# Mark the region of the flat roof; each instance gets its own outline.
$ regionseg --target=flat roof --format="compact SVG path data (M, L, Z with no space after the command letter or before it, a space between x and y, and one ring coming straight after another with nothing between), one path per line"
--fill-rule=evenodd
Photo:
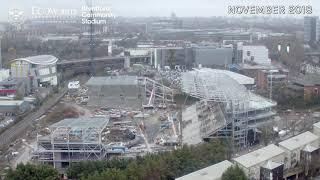
M54 56L50 55L40 55L36 56L33 56L22 58L12 60L11 62L18 61L26 61L32 64L43 65L48 65L55 64L58 60L59 59Z
M138 85L138 77L136 76L106 76L104 77L91 77L87 83L85 84L88 86L106 85Z
M274 107L278 104L276 102L261 96L254 93L251 93L250 91L250 95L249 108L251 110L256 110L270 108Z
M320 128L320 122L313 124L314 127L319 128Z
M298 77L292 79L292 82L300 85L307 86L311 86L320 85L320 80L318 75L306 75Z
M227 169L233 165L230 161L226 160L208 167L202 169L186 175L178 178L175 180L216 180L220 179L222 175Z
M280 69L280 68L273 65L268 65L256 64L254 65L245 63L242 63L238 65L243 69L255 70L258 69L263 70L267 70Z
M275 157L284 153L284 150L273 144L272 144L265 147L249 153L239 157L232 159L236 162L247 168L249 168L258 164L269 160L274 157Z
M109 122L109 118L107 117L81 117L77 118L70 118L62 120L48 127L53 128L64 127L73 128L78 128L82 129L93 128L102 129L106 127Z
M24 102L25 101L17 100L0 100L0 106L19 106L23 104Z
M276 168L282 165L282 163L272 162L274 161L268 161L268 163L262 167L270 170L271 170Z
M309 145L307 145L303 150L307 152L313 152L319 149L319 148Z
M289 150L294 150L298 148L309 144L318 139L319 139L319 137L312 133L308 131L304 133L303 133L288 139L279 143L279 145L280 145L285 148Z

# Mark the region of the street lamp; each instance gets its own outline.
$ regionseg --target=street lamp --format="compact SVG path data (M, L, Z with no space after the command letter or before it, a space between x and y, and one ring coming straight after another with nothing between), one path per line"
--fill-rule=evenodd
M270 70L268 71L270 75L270 90L269 94L270 92L269 97L271 101L272 99L272 87L273 83L272 85L273 81L273 75L272 77L273 73L277 73L279 71L277 70Z
M269 97L271 101L272 99L272 89L273 77L273 73L275 73L279 71L277 70L270 70L268 71L270 74L270 80L271 78L270 83L270 90L269 94L270 92ZM277 49L278 48L279 59L280 61L281 54L282 46L279 42ZM286 49L286 51L289 55L290 51L290 44L287 44Z

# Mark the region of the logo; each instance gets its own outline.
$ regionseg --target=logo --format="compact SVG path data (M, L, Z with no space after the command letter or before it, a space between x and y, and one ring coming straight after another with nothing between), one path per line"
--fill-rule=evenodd
M24 21L24 11L17 9L10 9L9 12L9 22L13 25L17 26L18 28Z

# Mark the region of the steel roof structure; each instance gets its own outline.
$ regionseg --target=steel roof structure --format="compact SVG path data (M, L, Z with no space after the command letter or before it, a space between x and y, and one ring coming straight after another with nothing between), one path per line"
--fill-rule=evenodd
M49 127L53 141L68 142L79 142L90 143L94 142L99 143L101 142L101 134L109 122L109 118L107 117L79 117L81 118L77 118L65 119L50 126Z
M226 137L226 134L231 134L235 143L239 147L247 145L247 133L250 128L255 126L257 122L252 122L252 119L267 118L272 115L271 110L272 107L276 106L276 102L265 98L250 92L244 85L253 83L253 79L230 71L206 68L202 68L182 73L181 88L183 92L202 101L219 103L223 111L228 114L225 123L225 128L219 129L218 137ZM253 117L248 118L251 111L261 111ZM207 121L203 120L206 122L201 122L201 128L207 127ZM250 127L248 124L249 120L251 122Z
M229 76L231 75L227 71L205 68L201 69L195 69L192 71L186 72L182 74L182 91L192 96L200 99L204 99L208 101L220 102L233 103L239 104L240 103L245 103L249 98L249 92L243 85L239 84L237 80L234 79L235 75Z
M54 56L50 55L37 55L39 56L34 56L22 58L12 60L12 62L17 61L26 61L32 64L41 65L51 65L57 63L58 60L59 59Z

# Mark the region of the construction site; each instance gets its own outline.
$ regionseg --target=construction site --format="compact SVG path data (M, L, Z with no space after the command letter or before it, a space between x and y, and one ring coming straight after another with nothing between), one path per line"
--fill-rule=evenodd
M241 154L261 146L261 130L267 126L272 132L272 127L281 124L277 127L284 129L284 121L279 120L279 115L275 110L277 103L269 99L253 93L251 89L255 83L253 78L225 70L202 68L195 68L189 71L154 71L156 75L152 77L139 76L126 74L95 77L87 77L80 81L69 81L67 92L62 98L57 105L52 108L49 113L34 121L37 129L27 134L32 134L28 142L24 141L22 145L28 149L28 153L14 149L11 153L22 153L14 156L18 158L13 163L32 161L52 165L62 173L71 163L86 160L106 160L114 158L132 158L150 153L154 153L173 150L184 144L191 145L196 145L214 138L223 139L230 143L230 151L237 154ZM286 137L291 137L286 132Z
M73 162L84 160L98 160L109 159L114 157L131 158L140 155L162 151L170 151L180 144L178 126L177 109L175 109L174 96L176 91L153 80L145 77L129 76L110 76L106 77L92 77L85 83L81 85L77 82L70 82L69 91L61 101L65 103L77 106L86 112L76 118L67 118L46 127L37 134L36 147L32 152L32 159L41 163L51 164L57 169L62 172Z

